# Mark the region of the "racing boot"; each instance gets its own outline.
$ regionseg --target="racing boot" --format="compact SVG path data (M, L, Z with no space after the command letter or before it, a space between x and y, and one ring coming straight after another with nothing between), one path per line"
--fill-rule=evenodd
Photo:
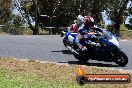
M86 46L81 46L81 49L80 46L77 50L76 48L76 51L81 54L86 50L87 50Z
M82 46L81 49L82 51L87 50L86 46Z

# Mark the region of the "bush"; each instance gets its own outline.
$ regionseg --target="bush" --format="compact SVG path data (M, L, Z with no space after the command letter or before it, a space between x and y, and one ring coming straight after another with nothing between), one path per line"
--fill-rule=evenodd
M114 26L112 25L107 25L106 30L107 28L110 32L114 33Z
M132 25L128 24L124 24L126 25L124 26L128 28L128 30L132 30Z

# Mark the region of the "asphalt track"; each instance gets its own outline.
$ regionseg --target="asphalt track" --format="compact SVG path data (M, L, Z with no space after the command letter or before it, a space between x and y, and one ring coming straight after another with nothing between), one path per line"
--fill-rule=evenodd
M29 35L0 35L0 56L5 57L11 57L21 59L29 59L45 61L55 62L62 63L75 64L79 64L77 60L74 57L64 46L62 42L63 38L64 37L60 37L60 35L35 35L37 36ZM132 41L128 40L120 40L120 47L127 55L129 59L129 63L125 66L127 67L120 67L113 62L107 62L95 60L91 60L85 65L91 66L106 67L119 69L123 69L132 70Z

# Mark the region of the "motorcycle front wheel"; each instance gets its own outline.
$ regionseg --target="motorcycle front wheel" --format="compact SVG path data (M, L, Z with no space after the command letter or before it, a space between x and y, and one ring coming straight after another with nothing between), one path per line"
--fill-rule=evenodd
M111 54L113 54L113 61L120 66L125 66L128 62L128 58L126 54L121 50L119 50L117 51Z

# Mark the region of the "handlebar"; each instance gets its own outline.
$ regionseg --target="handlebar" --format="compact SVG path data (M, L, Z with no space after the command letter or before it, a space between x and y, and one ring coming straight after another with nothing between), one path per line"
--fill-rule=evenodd
M61 31L61 36L59 37L63 37L66 33L65 31Z

